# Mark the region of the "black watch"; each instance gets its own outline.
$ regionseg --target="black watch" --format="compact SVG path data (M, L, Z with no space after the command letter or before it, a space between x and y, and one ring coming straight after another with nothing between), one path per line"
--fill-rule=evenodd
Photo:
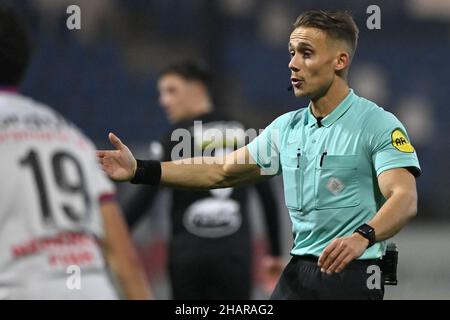
M365 238L369 241L367 248L371 247L376 241L375 229L369 225L368 224L364 224L360 226L354 231L354 232L359 234Z

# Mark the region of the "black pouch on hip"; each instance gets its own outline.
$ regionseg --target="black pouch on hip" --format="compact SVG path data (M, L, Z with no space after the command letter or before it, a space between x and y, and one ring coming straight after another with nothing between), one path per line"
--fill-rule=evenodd
M398 249L396 244L392 242L387 244L386 251L380 262L380 266L383 276L385 285L390 285L394 286L398 284L397 277L398 253Z

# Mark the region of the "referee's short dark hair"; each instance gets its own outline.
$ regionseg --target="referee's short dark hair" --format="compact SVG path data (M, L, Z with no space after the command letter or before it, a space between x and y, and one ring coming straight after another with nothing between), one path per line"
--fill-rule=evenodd
M301 14L294 23L294 28L303 27L311 27L319 29L325 32L329 36L334 39L343 40L349 45L349 49L351 50L350 55L353 56L357 46L359 30L351 14L345 11L332 11L310 10Z
M159 72L158 78L170 74L174 74L179 76L187 80L193 80L201 82L206 88L210 89L212 84L212 77L209 69L206 63L200 60L196 60L186 59L168 65Z
M31 56L31 47L27 30L15 10L8 6L0 5L0 86L15 86L19 85L26 72Z

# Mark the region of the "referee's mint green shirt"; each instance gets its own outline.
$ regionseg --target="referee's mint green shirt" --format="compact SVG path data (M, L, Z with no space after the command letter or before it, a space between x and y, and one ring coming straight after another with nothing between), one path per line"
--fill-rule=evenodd
M416 176L420 175L420 168L416 153L401 122L391 113L379 107L374 103L356 95L351 89L345 99L328 115L321 122L322 126L319 126L309 107L287 113L277 118L256 138L247 147L253 159L267 174L283 174L285 201L289 211L292 223L294 242L291 254L296 255L309 254L319 256L327 245L335 238L351 235L357 227L371 220L383 204L385 200L379 189L377 177L386 170L403 167L410 169ZM385 250L385 242L378 242L367 250L359 259L370 259L382 257Z

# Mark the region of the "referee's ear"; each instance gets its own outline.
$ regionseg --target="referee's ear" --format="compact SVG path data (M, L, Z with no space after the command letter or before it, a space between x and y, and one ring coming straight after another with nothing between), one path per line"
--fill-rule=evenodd
M343 73L345 73L349 66L351 61L349 53L345 51L339 51L335 62L335 71L339 73L345 72Z

